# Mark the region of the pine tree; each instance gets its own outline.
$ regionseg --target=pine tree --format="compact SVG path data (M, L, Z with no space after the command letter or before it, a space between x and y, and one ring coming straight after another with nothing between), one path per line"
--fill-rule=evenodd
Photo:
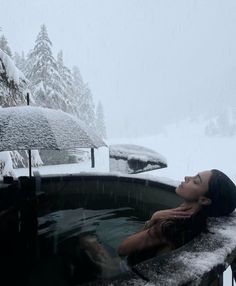
M87 83L83 87L81 95L80 109L78 111L81 116L82 120L90 127L94 128L95 126L95 106L93 101L93 97L90 89Z
M100 100L97 106L96 113L96 130L99 136L104 139L106 138L106 130L104 118L104 115L102 103L101 104Z
M69 68L67 68L64 64L63 56L63 52L61 51L60 51L57 56L57 67L60 78L61 79L59 84L61 85L60 89L61 89L62 96L61 98L64 103L63 105L64 105L61 109L66 112L73 113L71 114L76 114L76 111L74 106L73 105L73 98L71 98L72 94L72 74Z
M10 48L8 44L8 42L5 36L3 34L0 38L0 49L5 52L8 56L12 57L12 53Z
M23 51L20 56L19 52L18 54L16 51L14 54L14 59L13 57L15 64L19 70L21 70L25 75L26 71L26 61L25 56Z
M48 107L60 108L61 102L60 96L62 92L60 83L61 81L57 68L56 60L54 58L51 50L52 44L48 36L46 26L42 25L39 33L36 40L34 48L29 54L27 60L27 64L26 68L27 72L26 76L31 82L31 89L36 103Z
M82 77L78 68L74 66L73 71L73 75L72 96L76 105L76 113L78 117L90 127L93 128L95 127L95 108L91 91L88 86L89 85L84 83Z
M78 67L76 66L74 66L73 69L73 87L74 91L76 94L80 94L84 84L81 74Z
M82 120L82 115L80 112L80 104L82 101L81 96L84 84L83 81L82 77L78 68L79 67L74 66L73 68L72 75L72 80L70 96L71 100L71 107L75 115Z
M26 90L27 86L24 75L20 72L14 64L11 58L4 52L0 49L0 106L14 106L19 105L25 102L25 98L24 91Z

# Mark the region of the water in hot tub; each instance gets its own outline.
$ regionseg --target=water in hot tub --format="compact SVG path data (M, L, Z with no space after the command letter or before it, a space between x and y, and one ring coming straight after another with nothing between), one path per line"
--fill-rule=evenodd
M141 229L146 218L141 216L132 208L124 208L97 210L78 208L79 209L62 210L50 213L38 219L39 227L39 244L41 263L45 268L47 266L52 269L47 271L53 276L51 279L58 280L58 275L67 280L72 284L81 283L91 280L98 276L111 276L119 274L121 264L124 269L126 267L125 262L120 260L117 255L116 249L123 239ZM109 267L108 271L101 272L99 265L106 264L104 268Z

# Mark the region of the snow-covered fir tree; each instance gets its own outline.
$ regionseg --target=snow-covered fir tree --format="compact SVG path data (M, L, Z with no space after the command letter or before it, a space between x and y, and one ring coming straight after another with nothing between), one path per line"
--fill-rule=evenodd
M104 118L104 115L102 103L101 104L100 100L97 106L96 113L96 130L99 136L104 139L106 138L106 130Z
M5 52L0 49L0 106L14 106L23 104L26 102L25 97L24 91L26 90L27 86L27 81L25 77L21 71L16 67L13 61Z
M89 127L94 128L95 126L95 106L93 100L92 94L88 84L85 84L83 87L82 92L80 96L79 108L78 113L82 115L81 116L82 119Z
M26 59L23 51L21 54L20 54L16 52L15 51L13 59L16 66L19 70L23 72L24 75L26 72Z
M5 36L3 35L1 35L0 40L0 49L4 52L9 56L12 57L12 53L10 48L8 44L8 42Z
M61 91L61 101L62 99L64 103L64 107L61 108L63 111L71 113L76 115L76 108L73 101L74 101L72 89L73 78L70 69L65 66L63 58L63 53L64 52L60 51L57 56L57 67L60 78L60 83L58 83L62 86L60 87Z
M78 67L76 66L74 66L73 69L73 91L75 95L80 94L81 94L84 84L81 74Z
M62 50L59 52L55 61L51 49L52 45L47 32L46 26L42 25L33 49L27 56L26 66L23 57L16 56L18 65L23 69L25 64L25 72L26 76L30 81L30 89L36 104L39 105L48 107L57 108L75 115L77 116L89 126L94 127L96 126L95 119L95 106L93 102L93 98L89 85L84 83L78 67L74 67L72 73L70 70L64 63Z
M75 66L73 69L73 83L72 88L73 96L77 105L77 116L89 126L89 127L94 128L95 126L95 106L93 101L93 97L90 89L88 85L84 83L78 67Z
M30 82L30 87L34 97L36 104L48 107L61 108L64 103L61 97L62 92L61 85L61 80L58 71L56 61L53 56L51 48L52 44L48 36L46 25L42 25L39 33L36 39L35 45L32 51L28 55L26 69L26 75Z
M82 116L83 116L81 112L80 111L80 105L82 98L81 96L84 84L79 70L78 67L74 66L72 70L72 79L71 84L70 101L71 107L73 111L73 112L76 116L82 120L83 120Z

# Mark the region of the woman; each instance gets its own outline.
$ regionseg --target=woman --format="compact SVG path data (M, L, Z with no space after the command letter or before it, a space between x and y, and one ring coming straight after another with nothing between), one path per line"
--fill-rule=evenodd
M209 171L203 171L192 177L185 177L185 181L180 184L176 189L176 194L183 198L184 203L177 208L159 211L155 212L141 231L129 237L122 242L118 249L119 256L128 256L129 263L133 265L141 261L157 255L167 250L171 250L177 248L186 243L202 232L206 232L206 221L208 216L227 216L236 208L236 187L232 181L222 172L216 169Z
M212 216L227 216L236 208L236 187L232 181L223 173L217 170L210 171L203 171L192 177L185 177L185 181L180 184L176 189L176 194L183 198L184 202L182 205L174 209L169 209L155 212L141 231L126 238L118 248L118 255L127 257L128 263L131 266L139 262L179 247L186 243L202 232L207 231L207 217ZM111 257L104 247L100 244L96 236L87 236L81 238L79 243L80 251L82 251L94 266L96 266L95 277L112 277L128 269L126 261L117 257Z

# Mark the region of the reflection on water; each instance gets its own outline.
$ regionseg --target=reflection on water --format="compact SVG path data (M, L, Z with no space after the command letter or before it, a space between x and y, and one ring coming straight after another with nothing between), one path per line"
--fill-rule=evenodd
M40 252L40 261L36 271L32 276L32 285L45 285L46 281L65 281L65 285L77 285L101 277L112 277L118 275L121 271L121 266L124 261L121 261L116 252L118 246L124 238L134 233L143 226L143 220L138 217L139 214L132 208L126 208L95 210L79 208L78 209L62 210L54 212L38 218L38 241ZM48 273L46 280L40 273Z
M62 210L51 213L38 219L39 227L38 235L49 238L57 236L57 243L59 244L68 239L75 236L87 233L92 234L96 234L102 242L108 245L114 249L116 249L120 242L129 235L132 234L142 227L143 221L138 218L134 209L130 208L109 209L103 210L91 210L80 208L76 209L70 210Z

